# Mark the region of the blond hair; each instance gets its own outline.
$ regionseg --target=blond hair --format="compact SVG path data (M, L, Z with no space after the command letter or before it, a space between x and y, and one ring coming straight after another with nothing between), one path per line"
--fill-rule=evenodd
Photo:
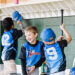
M25 32L29 32L38 33L38 31L36 27L34 26L29 26L25 28L24 31Z

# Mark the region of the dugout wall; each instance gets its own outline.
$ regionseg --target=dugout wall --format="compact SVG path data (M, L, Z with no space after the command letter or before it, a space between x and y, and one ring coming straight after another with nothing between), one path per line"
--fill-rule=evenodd
M40 36L40 32L41 32L43 28L48 27L52 28L55 32L56 36L57 37L61 35L61 32L59 27L61 23L61 21L60 17L52 17L48 18L44 18L38 19L33 19L25 20L24 24L23 22L24 26L27 24L28 25L36 26L37 27L39 32L38 39L41 40L39 34ZM69 47L65 48L65 52L67 61L67 69L71 68L72 66L73 61L75 56L75 49L74 51L75 47L74 44L75 46L75 16L67 16L69 17L64 17L64 22L67 30L68 30L72 37L72 42L67 46ZM25 42L25 38L24 35L19 39L18 44L18 49L20 52L21 45ZM17 64L20 64L20 62L18 58L16 61ZM1 29L1 24L0 27L0 38L1 36L2 31L1 33L2 30ZM0 52L1 54L2 47L1 46L1 42L0 44ZM19 26L15 23L15 28L16 26L19 30Z

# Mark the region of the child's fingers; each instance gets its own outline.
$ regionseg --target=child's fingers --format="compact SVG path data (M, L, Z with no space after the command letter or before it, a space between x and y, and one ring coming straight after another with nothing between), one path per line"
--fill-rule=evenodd
M65 27L64 22L61 26L60 24L60 29L62 29L62 31Z
M61 36L57 38L57 41L61 41L59 40L64 39L64 36Z
M64 39L64 36L61 36L61 39Z
M32 73L34 70L32 67L29 72L28 70L28 74Z
M28 74L32 73L33 71L34 70L30 70L29 72L28 70Z
M34 71L35 67L36 66L32 66L32 67L27 68L31 70L29 71L28 72L28 73L32 73Z
M17 24L21 24L21 21L17 21Z
M64 36L60 36L60 38L64 38Z

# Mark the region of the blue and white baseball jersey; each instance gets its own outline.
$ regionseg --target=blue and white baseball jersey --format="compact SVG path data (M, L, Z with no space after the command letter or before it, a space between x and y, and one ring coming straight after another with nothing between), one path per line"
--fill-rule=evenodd
M4 32L1 39L2 41L3 50L2 53L2 60L5 60L5 56L7 51L13 50L17 52L17 41L20 36L22 36L22 31L21 30L13 29L12 30Z
M5 31L2 37L2 45L4 48L8 48L14 41L12 36L11 33L13 33L13 30L7 32L6 33Z
M45 45L44 49L46 58L46 62L48 67L47 73L48 71L49 74L58 72L63 70L63 68L61 66L66 63L63 62L65 62L64 59L61 47L60 47L58 42L55 43L50 45ZM65 68L64 65L63 67Z
M44 52L43 47L44 46L43 42L39 41L35 41L37 42L35 44L31 44L28 42L24 43L22 47L21 48L20 55L19 53L19 58L21 61L21 63L23 74L26 74L27 71L29 71L31 70L27 68L30 67L35 66L36 68L40 67L45 60Z
M34 65L40 60L41 56L41 48L43 44L41 41L38 41L37 45L35 46L31 46L28 42L23 44L23 45L26 49L26 66L29 67L33 66Z

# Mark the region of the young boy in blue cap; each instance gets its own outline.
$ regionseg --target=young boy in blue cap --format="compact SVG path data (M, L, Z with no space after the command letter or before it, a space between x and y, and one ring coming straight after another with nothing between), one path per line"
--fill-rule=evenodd
M18 30L14 28L14 24L12 18L8 17L7 17L3 19L2 24L4 31L3 36L2 34L2 38L1 41L2 39L2 44L3 48L2 55L1 57L4 64L4 71L2 72L0 72L0 75L7 75L11 73L14 73L16 75L17 75L16 72L17 72L16 69L15 59L17 55L17 50L18 52L17 47L17 42L18 40L23 34L22 30ZM22 28L23 28L23 27L22 26ZM14 74L12 74L12 75L13 75Z
M45 55L46 59L47 67L47 75L65 75L66 63L66 58L64 52L64 47L65 47L70 43L72 39L71 36L65 28L64 24L63 23L60 27L61 29L64 33L66 37L66 39L63 39L56 42L55 41L56 36L54 32L51 28L45 28L41 33L41 37L45 45L44 48Z

